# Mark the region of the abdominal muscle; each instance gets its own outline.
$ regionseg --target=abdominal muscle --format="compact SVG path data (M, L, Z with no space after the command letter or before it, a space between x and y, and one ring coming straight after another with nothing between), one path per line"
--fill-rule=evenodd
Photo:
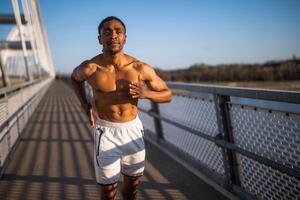
M119 71L117 75L112 74L112 72L104 71L99 71L93 76L91 76L88 82L93 88L93 98L97 111L98 117L101 119L113 122L127 122L132 120L136 118L138 112L137 105L138 99L133 99L129 93L129 86L130 82L137 82L138 73L132 68L120 73ZM118 79L115 78L118 74Z
M96 107L98 116L99 118L107 121L116 122L127 122L132 120L136 118L138 111L137 106L133 104L129 103L120 104L114 105L103 105L103 102L95 102Z

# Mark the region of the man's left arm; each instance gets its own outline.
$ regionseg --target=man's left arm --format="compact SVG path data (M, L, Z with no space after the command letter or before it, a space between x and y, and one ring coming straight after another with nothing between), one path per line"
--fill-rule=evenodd
M138 83L131 83L129 86L129 91L133 98L148 99L152 101L157 103L161 103L170 102L172 99L172 93L165 82L155 73L154 69L149 66L144 64L141 68L140 73L138 77Z

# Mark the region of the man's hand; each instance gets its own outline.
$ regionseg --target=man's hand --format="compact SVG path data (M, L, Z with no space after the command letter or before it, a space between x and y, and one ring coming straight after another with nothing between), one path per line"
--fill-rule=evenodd
M87 115L89 119L90 125L93 129L94 127L94 116L92 107L91 103L87 103L84 107L84 111L85 110Z
M129 84L129 93L130 93L132 98L138 98L143 99L147 98L148 91L149 91L146 85L141 79L140 74L138 76L138 83L133 83Z

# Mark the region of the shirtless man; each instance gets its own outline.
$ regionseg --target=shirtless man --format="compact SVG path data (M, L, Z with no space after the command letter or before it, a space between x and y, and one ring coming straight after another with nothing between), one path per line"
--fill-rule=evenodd
M121 173L124 175L124 187L122 192L124 199L136 199L137 193L137 186L139 182L139 177L143 174L144 168L145 150L143 136L143 127L141 122L138 117L138 109L137 107L138 99L149 99L154 102L159 103L170 102L172 98L172 94L170 90L162 79L158 77L152 67L130 56L123 53L123 48L126 41L126 28L123 22L117 18L112 16L106 18L99 24L98 31L99 35L98 38L99 42L103 47L102 53L89 60L85 61L73 70L71 77L73 87L84 109L87 114L91 125L94 129L94 163L96 179L101 186L102 199L115 199L117 191L117 183ZM84 81L86 81L91 85L93 92L93 99L97 113L95 119L90 101L88 103L84 90Z

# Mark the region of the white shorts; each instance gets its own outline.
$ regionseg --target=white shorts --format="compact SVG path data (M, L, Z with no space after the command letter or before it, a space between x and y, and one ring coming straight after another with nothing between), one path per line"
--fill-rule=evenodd
M94 165L96 177L96 181L100 184L109 184L114 183L118 181L121 173L128 176L139 176L143 175L144 168L145 154L145 149L143 136L144 132L142 124L138 116L133 120L128 122L122 123L117 123L104 120L98 118L95 124L94 133Z

